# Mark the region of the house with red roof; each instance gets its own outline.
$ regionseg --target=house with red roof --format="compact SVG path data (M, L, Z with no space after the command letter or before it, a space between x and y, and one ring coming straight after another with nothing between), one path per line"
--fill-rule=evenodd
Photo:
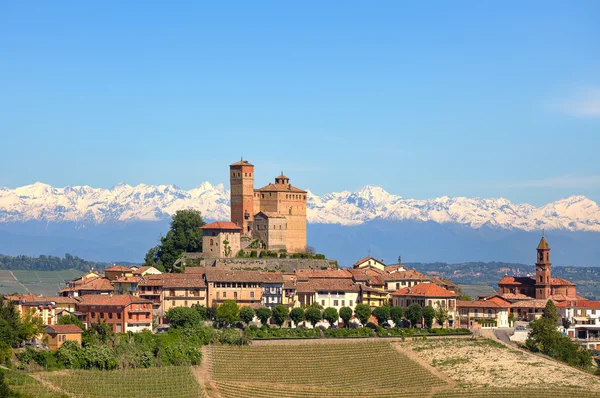
M391 302L393 306L399 306L405 309L415 303L422 307L431 306L435 309L440 308L447 310L448 314L448 326L453 326L458 317L456 302L459 295L433 283L420 283L410 287L405 287L391 293Z
M242 228L232 222L220 221L208 224L202 227L203 232L202 251L202 256L210 258L220 258L235 257L240 250Z
M353 264L353 268L357 269L362 268L370 268L368 267L375 268L380 270L384 270L386 266L383 260L379 260L373 257L369 256L359 260Z
M132 332L139 332L152 329L152 301L142 298L130 295L85 295L79 299L78 311L84 314L84 324L87 328L93 323L104 322L110 325L113 331L121 333Z
M50 349L54 351L59 349L63 345L65 341L74 341L80 345L82 341L82 336L83 330L75 325L70 324L66 325L50 325L45 328L45 335L43 339Z
M475 300L457 300L457 308L461 326L469 328L478 327L488 328L497 327L509 327L510 301L504 299L500 296L495 295L493 296L485 297Z
M600 301L580 300L568 300L556 304L558 316L563 319L563 328L565 333L574 341L586 348L595 350L600 349Z

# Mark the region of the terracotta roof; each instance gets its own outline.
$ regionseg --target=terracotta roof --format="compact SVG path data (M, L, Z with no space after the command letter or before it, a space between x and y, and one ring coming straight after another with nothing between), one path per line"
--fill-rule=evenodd
M399 271L407 270L407 268L402 264L395 264L391 265L388 265L383 269L390 274Z
M354 281L365 281L372 285L383 285L386 281L390 279L390 275L386 272L375 268L354 268L347 271L352 274Z
M116 265L108 268L105 268L104 271L119 271L128 272L132 272L132 270L128 267L127 267L120 265Z
M270 183L262 188L256 189L255 188L255 192L288 192L303 193L307 193L306 191L293 186L290 184L276 184Z
M592 308L596 309L600 308L600 301L582 300L584 301L573 300L569 301L569 300L561 302L560 302L556 304L556 307L567 308Z
M435 283L439 285L445 285L453 287L458 287L458 285L451 281L447 279L442 278L433 276L428 277Z
M384 265L385 266L384 262L373 257L369 256L361 259L354 263L353 266L357 266L369 260L373 260Z
M79 302L74 298L70 297L56 296L47 296L42 298L45 300L54 302L57 304L76 304Z
M361 291L368 292L374 292L383 294L387 294L387 292L385 290L381 289L379 289L364 285L360 285L360 287Z
M523 285L530 286L535 285L535 279L530 277L517 277L505 275L498 283L500 285L518 285L516 286Z
M139 283L142 277L137 275L135 276L123 276L119 277L112 281L112 283Z
M470 301L466 300L457 300L456 304L457 308L509 308L511 304L507 303L500 303L492 301L484 300L474 300Z
M523 300L515 302L510 305L511 308L532 308L541 309L545 308L546 305L548 300L544 299L531 299L529 300Z
M207 267L197 267L189 266L184 269L184 274L200 274L204 275L206 273Z
M431 278L426 275L419 272L413 269L413 270L398 271L391 273L387 280L390 281L413 280L427 281L431 281Z
M46 328L47 332L50 328L50 330L56 333L62 333L69 334L78 333L82 333L83 331L82 329L75 325L69 324L65 324L67 325L48 325Z
M551 285L558 286L575 286L575 284L565 279L561 278L551 277L553 278L550 278Z
M98 278L88 282L76 287L72 290L77 291L83 290L84 291L89 290L94 291L92 290L105 291L113 291L114 288L108 279L102 278Z
M140 282L139 286L161 286L165 288L190 287L195 288L205 288L206 286L202 274L186 274L175 273L171 274L162 274L148 275L144 276Z
M313 270L305 269L300 270L296 270L295 272L297 279L320 278L352 278L352 274L348 270L342 269Z
M454 293L439 286L433 283L420 283L414 286L403 288L392 293L393 296L424 297L458 297L458 294Z
M233 222L220 221L218 222L214 222L201 227L203 229L212 229L231 230L239 230L243 229Z
M90 295L85 295L80 298L79 306L99 305L100 306L127 306L131 304L152 304L152 301L138 297L130 295L100 295L92 294Z
M263 278L263 282L266 283L283 283L284 279L282 273L278 272L260 272Z
M296 289L296 285L294 281L290 280L284 280L284 284L283 285L284 289Z
M550 248L544 236L542 236L542 237L539 244L537 248L538 250L541 249L550 249Z
M134 271L134 274L140 274L140 275L152 268L155 268L152 266L143 266Z
M233 270L219 269L211 268L206 269L206 280L209 282L253 282L262 283L265 277L259 272L255 271Z
M298 293L310 293L318 291L337 291L360 292L360 286L354 283L351 279L343 278L317 278L315 279L310 279L307 281L297 281L296 286Z
M241 160L231 164L230 166L240 166L244 165L249 166L254 166L246 160L242 160L244 159Z
M501 297L507 300L511 301L524 300L528 300L533 298L523 294L518 293L520 294L505 293L507 294L502 294Z

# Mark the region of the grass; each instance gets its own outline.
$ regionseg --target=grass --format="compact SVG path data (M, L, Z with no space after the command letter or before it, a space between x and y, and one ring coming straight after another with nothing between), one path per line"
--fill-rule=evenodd
M374 396L380 389L384 395L391 394L396 396L403 391L416 389L427 390L434 386L447 385L444 381L396 350L387 343L372 342L364 343L333 344L270 345L242 347L218 346L211 347L213 377L217 382L229 385L234 384L239 388L250 389L243 383L279 383L300 386L308 391L314 388L322 389L321 396L333 394L338 390L344 392L346 396L368 391L369 396Z
M558 387L548 388L540 388L536 386L534 387L512 388L489 388L467 389L459 389L437 393L432 397L437 398L537 398L560 397L595 398L599 398L599 393L582 389Z
M140 369L129 369L114 371L62 371L47 374L46 379L74 397L99 398L146 398L150 397L157 398L195 398L204 396L203 389L197 382L192 372L192 368L187 366L171 367Z
M42 385L39 381L28 375L20 372L14 372L10 371L8 372L4 372L5 376L5 381L11 391L19 394L23 398L67 398L67 395L48 389L46 386Z

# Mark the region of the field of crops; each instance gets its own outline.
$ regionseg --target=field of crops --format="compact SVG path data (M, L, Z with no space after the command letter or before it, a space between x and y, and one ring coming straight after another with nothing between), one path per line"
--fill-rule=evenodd
M397 351L388 343L371 342L357 343L339 344L268 345L244 347L216 346L211 347L210 357L213 377L216 382L223 397L248 396L257 396L272 397L285 395L290 396L340 396L365 395L381 397L394 396L410 396L418 391L422 393L430 391L432 387L447 385L445 382ZM269 387L260 383L270 383Z
M39 381L28 375L20 372L14 372L4 372L5 376L5 381L11 391L18 393L24 398L67 398L67 395L54 391L43 385Z
M433 396L435 398L539 398L562 397L593 398L598 398L600 393L574 388L567 388L561 387L547 388L527 387L518 389L510 388L501 388L457 389L438 393Z
M204 397L203 389L197 382L190 367L183 366L181 367L169 367L142 369L130 369L114 371L63 371L46 374L45 379L73 397L90 398L194 398Z
M65 287L65 281L74 279L80 277L84 272L77 270L43 271L15 270L0 270L0 294L23 293L42 294L48 296L57 294L59 290Z

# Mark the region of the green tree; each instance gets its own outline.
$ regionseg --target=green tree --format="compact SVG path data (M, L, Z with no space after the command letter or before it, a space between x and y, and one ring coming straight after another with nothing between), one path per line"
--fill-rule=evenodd
M389 306L385 305L386 306L377 307L372 311L372 315L377 319L379 325L381 325L386 322L390 319L390 314L391 310Z
M349 327L349 322L353 315L353 310L349 307L342 307L339 312L339 317L343 320L345 328Z
M394 322L395 326L396 327L400 327L402 320L404 317L404 310L401 308L403 307L395 306L390 308L390 317L393 322Z
M189 307L173 307L166 312L165 316L171 326L177 328L192 327L200 324L201 320L200 313L193 308Z
M220 323L228 326L240 320L239 313L239 308L235 300L226 300L217 308L216 315L216 321Z
M223 245L224 255L226 257L230 257L232 249L230 245L229 246L229 242L227 239L223 241Z
M509 314L508 319L510 327L511 326L513 325L515 321L515 317L513 312L511 311Z
M355 308L354 312L355 316L359 319L363 326L366 326L371 315L371 310L369 306L361 303L356 305Z
M290 317L296 326L301 322L305 320L305 313L303 309L299 307L296 307L292 309L290 313Z
M7 300L2 296L0 296L0 341L14 348L18 346L23 340L20 335L20 331L22 326L21 314L13 301Z
M432 328L434 317L435 319L435 309L431 306L429 305L423 308L423 315L425 326L428 329Z
M245 324L249 324L254 319L255 313L254 309L249 306L243 306L240 310L240 318Z
M256 310L256 315L260 321L262 325L267 325L268 321L272 314L272 312L269 308L265 307L261 307Z
M337 309L332 307L331 307L324 309L323 315L323 319L324 319L329 322L329 324L333 326L333 325L337 324L339 319L339 315Z
M321 310L313 306L311 306L307 308L305 312L305 316L306 320L314 326L321 320Z
M282 326L287 318L289 314L288 308L282 305L283 304L277 304L279 305L275 305L272 311L272 317L276 324L280 326Z
M443 327L448 319L448 312L444 307L443 309L440 301L438 301L435 310L434 319L435 317L436 322L439 326Z
M158 258L158 253L160 246L155 246L151 248L150 248L146 254L144 260L144 265L147 266L152 266L161 271L161 272L165 272L166 271L162 263Z
M543 311L543 317L548 319L555 323L556 324L558 320L558 317L556 307L553 301L552 300L548 300Z
M26 340L30 339L39 334L43 332L44 326L44 321L34 308L30 308L24 312L23 315L21 326L19 333L21 339Z
M165 237L161 237L161 242L155 252L155 263L160 262L168 272L174 272L174 262L185 252L202 252L202 240L203 232L201 227L205 225L200 211L190 209L188 210L179 210L173 216L170 224L170 228ZM147 255L149 257L150 251Z
M209 309L205 306L200 304L195 304L191 307L194 308L199 314L202 321L210 319L209 313Z
M58 318L58 322L56 322L60 325L64 325L71 324L80 327L83 331L85 328L82 322L75 316L71 314L67 314L69 315L64 315Z
M407 308L405 316L410 321L411 327L412 328L416 327L416 326L419 322L423 316L423 310L419 304L415 303L413 303Z

